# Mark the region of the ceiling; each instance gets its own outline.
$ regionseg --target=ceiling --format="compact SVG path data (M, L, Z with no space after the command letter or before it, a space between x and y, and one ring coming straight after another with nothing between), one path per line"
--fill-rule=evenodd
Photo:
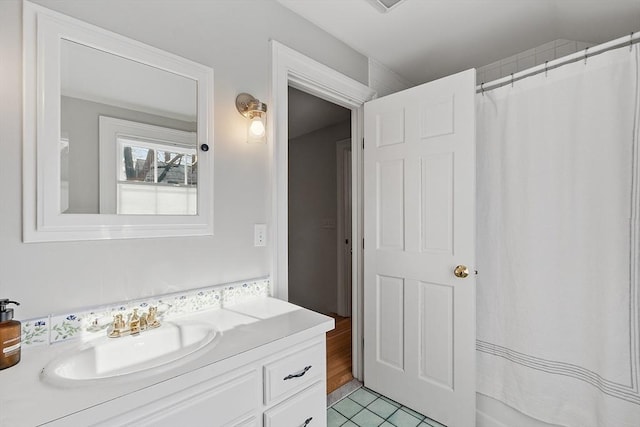
M281 4L315 24L364 55L381 63L414 84L426 82L473 67L477 68L557 39L564 39L599 44L640 30L640 0L405 0L387 13L382 13L368 0L276 0Z

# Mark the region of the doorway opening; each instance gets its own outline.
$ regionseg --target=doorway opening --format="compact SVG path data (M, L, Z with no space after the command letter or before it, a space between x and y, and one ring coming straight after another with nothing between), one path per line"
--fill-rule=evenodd
M288 188L288 110L288 88L293 87L346 108L351 111L352 169L352 236L353 240L352 267L352 340L351 344L352 364L352 375L361 382L363 378L363 337L364 333L363 316L363 203L363 125L364 117L363 104L375 97L375 91L359 82L272 39L271 46L272 69L271 76L271 113L268 117L269 140L272 157L271 167L272 175L272 186L271 190L272 210L271 233L273 245L271 256L273 288L273 296L289 301L289 283Z
M351 246L352 242L351 205L351 110L292 87L288 87L288 265L289 301L301 306L334 317L337 327L327 334L327 393L331 392L352 380L351 293Z

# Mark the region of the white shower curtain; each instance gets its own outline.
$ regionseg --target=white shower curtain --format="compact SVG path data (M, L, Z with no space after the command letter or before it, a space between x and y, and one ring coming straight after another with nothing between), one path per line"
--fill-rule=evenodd
M638 275L639 253L639 105L638 44L589 58L586 64L580 61L477 95L478 157L478 317L477 344L479 392L502 401L528 415L549 423L573 427L640 427L640 295Z

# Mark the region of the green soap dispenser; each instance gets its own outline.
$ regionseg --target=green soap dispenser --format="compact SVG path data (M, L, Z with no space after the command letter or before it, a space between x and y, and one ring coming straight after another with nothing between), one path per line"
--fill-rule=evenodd
M19 305L19 303L5 299L0 299L0 370L14 366L20 361L21 353L21 323L13 319L13 309L8 309L5 307L9 304Z

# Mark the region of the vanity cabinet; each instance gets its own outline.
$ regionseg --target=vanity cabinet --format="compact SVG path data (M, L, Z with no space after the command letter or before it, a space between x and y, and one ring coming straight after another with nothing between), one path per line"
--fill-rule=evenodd
M243 353L187 373L45 424L49 426L134 426L174 427L178 425L217 427L326 427L326 366L325 339L323 335L287 346L285 342L277 343L281 349L275 351L267 346L261 346Z

